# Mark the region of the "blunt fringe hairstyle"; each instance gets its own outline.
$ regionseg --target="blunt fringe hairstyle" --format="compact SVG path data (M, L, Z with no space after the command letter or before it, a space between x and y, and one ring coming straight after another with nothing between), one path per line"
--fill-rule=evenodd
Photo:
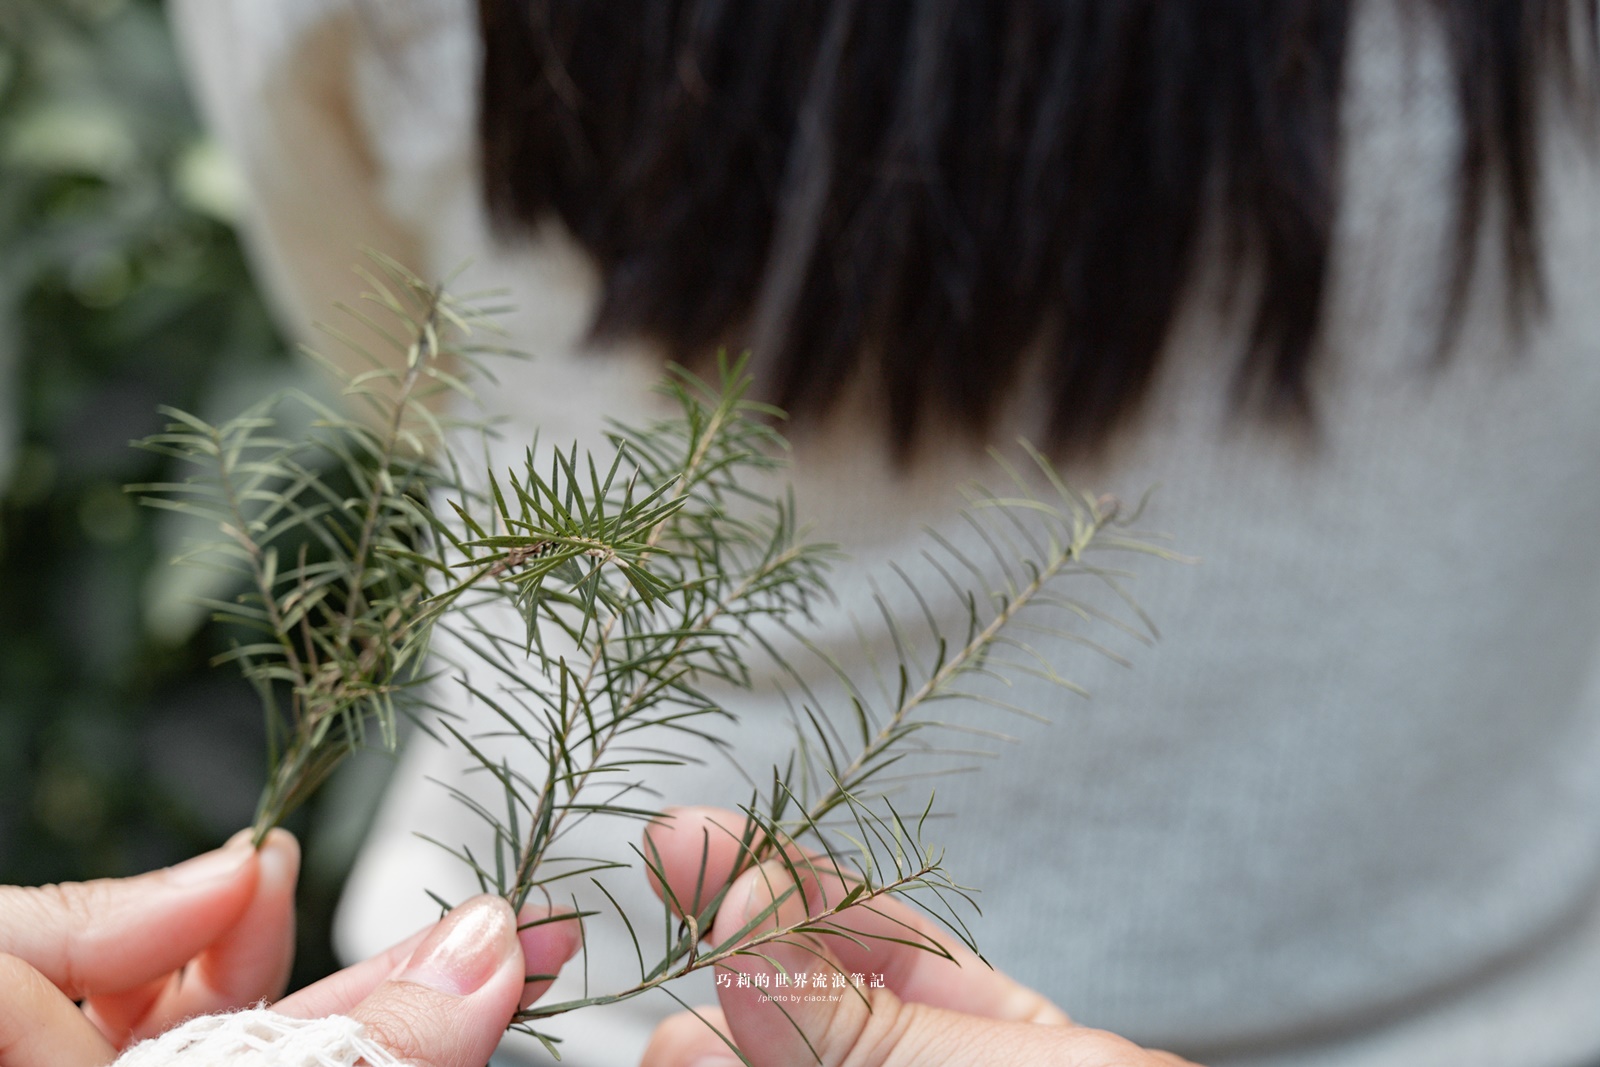
M887 433L904 456L933 420L981 435L1036 351L1056 452L1091 453L1133 415L1151 383L1192 271L1201 227L1219 221L1232 270L1256 263L1263 283L1235 380L1240 405L1305 422L1339 196L1340 96L1354 0L478 0L484 51L480 131L486 197L497 223L514 234L556 217L597 262L603 285L596 335L646 337L691 366L719 347L751 348L766 397L798 416L824 413L852 381L871 382L887 405ZM1597 0L1371 0L1401 4L1440 26L1450 54L1462 131L1446 324L1461 308L1486 207L1497 198L1516 315L1538 310L1543 297L1537 211L1539 125L1551 90L1581 102L1594 98Z

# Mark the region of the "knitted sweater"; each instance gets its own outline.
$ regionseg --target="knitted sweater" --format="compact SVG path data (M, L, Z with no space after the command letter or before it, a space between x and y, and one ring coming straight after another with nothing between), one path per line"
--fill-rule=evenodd
M1202 279L1179 325L1146 417L1104 464L1069 472L1083 487L1133 498L1159 482L1145 525L1170 531L1196 566L1137 566L1136 596L1163 632L1154 649L1125 643L1133 670L1065 645L1040 650L1094 696L1088 702L1021 680L1008 699L1048 713L1052 726L1005 726L1023 737L982 773L940 781L940 808L960 814L938 829L954 873L983 889L976 933L990 961L1051 997L1076 1019L1213 1064L1417 1067L1430 1064L1559 1067L1600 1060L1600 571L1593 559L1600 503L1600 167L1550 122L1543 195L1550 310L1519 338L1509 323L1492 220L1453 358L1430 371L1454 210L1449 196L1459 137L1444 51L1425 26L1404 24L1386 0L1358 7L1344 107L1343 206L1334 249L1318 439L1305 449L1229 414L1230 373L1247 332ZM484 222L473 158L475 39L467 0L358 5L329 0L177 0L190 63L215 130L241 162L250 193L246 233L287 321L297 333L358 287L347 271L359 245L377 246L433 276L469 263L461 288L508 288L517 307L505 325L535 360L506 370L487 403L519 432L598 446L601 417L639 418L659 367L648 350L583 351L596 288L592 269L557 231L511 248L497 245ZM799 437L794 474L802 515L853 555L837 576L844 603L822 621L821 645L849 657L860 643L848 620L878 563L916 557L922 525L954 528L959 484L984 461L950 451L902 476L891 468L866 411ZM409 750L344 899L339 937L352 957L372 952L437 914L422 888L465 897L465 872L411 833L464 842L482 831L425 776L461 781L462 757L422 741ZM641 1001L561 1019L569 1063L633 1063L667 1002ZM789 737L779 701L756 693L744 702L739 748L759 768ZM634 957L621 932L591 925L591 988L625 984ZM668 801L738 800L744 785L688 769L662 782ZM636 826L597 829L585 848L625 853Z

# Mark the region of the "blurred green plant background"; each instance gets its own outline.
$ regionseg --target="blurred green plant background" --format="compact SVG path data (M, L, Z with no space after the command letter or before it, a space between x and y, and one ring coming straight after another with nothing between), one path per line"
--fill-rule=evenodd
M219 417L313 372L289 353L252 282L233 227L240 195L228 163L203 132L187 94L171 36L156 0L3 0L0 4L0 533L0 880L25 884L129 874L179 860L216 844L250 822L266 764L257 696L232 671L207 665L228 640L190 600L197 572L170 565L182 533L170 515L140 507L123 486L170 476L161 458L129 448L129 441L162 429L158 403ZM330 911L385 763L369 758L292 824L307 846L296 985L334 967L326 938Z

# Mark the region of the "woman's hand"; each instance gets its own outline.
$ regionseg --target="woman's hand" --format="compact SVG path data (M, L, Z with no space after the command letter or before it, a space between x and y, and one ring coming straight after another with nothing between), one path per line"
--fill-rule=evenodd
M286 982L293 951L293 894L300 856L294 839L284 831L273 831L258 852L242 833L221 849L162 871L126 879L30 888L0 887L0 1067L103 1067L128 1043L159 1033L193 1015L236 1009L278 996ZM497 898L479 897L384 954L338 973L278 1003L273 1010L302 1019L344 1013L364 1022L372 1039L419 1067L481 1067L497 1044L518 1003L531 1002L549 983L526 983L525 974L554 974L579 946L576 923L556 922L519 930L509 907Z
M548 989L550 980L524 981L527 975L554 975L579 948L579 925L574 921L525 926L548 914L538 910L524 910L521 930L508 904L497 896L479 896L457 907L438 923L381 954L315 983L274 1005L276 1012L303 1019L343 1013L365 1024L367 1035L406 1063L421 1067L482 1067L497 1046L517 1006L529 1004Z
M752 955L732 957L728 981L718 981L719 1008L673 1016L656 1029L642 1067L736 1067L739 1061L711 1023L757 1067L861 1067L998 1067L1021 1063L1071 1063L1079 1067L1169 1067L1187 1062L1169 1053L1146 1050L1112 1034L1075 1025L1046 998L988 967L914 910L889 898L844 911L833 920L853 933L804 938L805 944L768 943ZM648 829L646 853L654 848L677 900L688 901L702 884L701 899L709 898L733 870L743 816L709 809L678 809L671 821ZM742 874L727 894L709 938L717 944L741 930L795 883L788 865L774 861ZM837 901L846 888L818 856L807 856L794 864L806 884L750 935L793 924L818 911L824 897ZM833 975L877 976L882 987L833 989ZM795 974L824 980L825 994L802 994L793 984ZM949 951L951 960L901 942L930 936ZM784 993L775 985L780 971L790 976Z
M281 994L293 956L293 894L299 866L299 848L291 835L274 830L260 850L251 849L247 834L238 835L222 848L173 867L132 878L36 887L0 887L0 1067L73 1067L111 1062L122 1045L158 1033L190 1016L234 1008Z

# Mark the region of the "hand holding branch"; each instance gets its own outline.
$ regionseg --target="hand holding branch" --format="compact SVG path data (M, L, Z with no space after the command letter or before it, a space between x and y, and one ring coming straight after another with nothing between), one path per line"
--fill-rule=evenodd
M1187 1063L1171 1053L1145 1050L1115 1035L1075 1024L1045 997L990 968L924 916L897 900L885 898L849 909L805 934L765 944L730 962L729 973L744 979L717 983L720 1006L674 1016L656 1029L642 1067L733 1067L741 1057L754 1067L996 1067L1020 1063L1071 1063L1080 1067L1154 1067ZM788 862L772 860L739 875L725 897L710 937L719 942L761 919L747 934L753 942L770 928L790 927L822 912L848 891L853 877L833 869L821 855L791 849ZM647 831L648 846L659 853L674 897L685 901L720 890L727 873L736 869L744 816L710 809L680 809ZM834 976L881 976L881 988L847 982L835 990ZM779 988L828 989L828 995L781 994Z
M282 994L293 953L293 898L300 854L293 836L276 829L254 850L245 831L219 849L170 868L131 878L35 887L0 887L0 1067L104 1067L127 1045L160 1033L192 1016L247 1007ZM552 975L579 948L576 923L536 921L544 912L517 921L505 901L488 895L465 902L437 924L380 954L277 1002L274 1011L298 1019L344 1013L362 1023L371 1038L403 1061L425 1067L483 1067L515 1011L542 994L550 982L527 975Z

